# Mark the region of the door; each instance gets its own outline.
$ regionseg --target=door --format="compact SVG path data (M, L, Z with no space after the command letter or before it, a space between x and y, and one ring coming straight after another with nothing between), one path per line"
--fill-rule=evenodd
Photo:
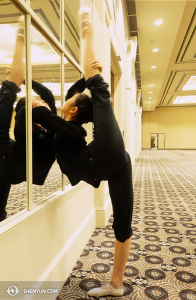
M165 134L163 133L159 133L158 136L158 149L165 149Z
M153 134L155 133L151 134L151 149L157 149L157 138L158 134Z

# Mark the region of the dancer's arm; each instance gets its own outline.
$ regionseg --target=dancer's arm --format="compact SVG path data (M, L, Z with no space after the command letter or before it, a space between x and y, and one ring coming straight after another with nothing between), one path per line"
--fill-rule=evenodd
M81 93L85 90L86 86L85 85L86 83L84 78L82 78L79 80L71 86L71 88L67 91L66 100L70 99L72 97L77 93ZM91 65L93 69L97 69L100 72L102 72L102 68L103 69L98 60L96 60L91 62Z
M72 97L77 93L82 93L85 89L85 80L86 79L82 78L79 80L71 86L71 87L67 92L66 96L66 100L70 99Z
M58 116L54 114L47 108L41 105L36 107L32 110L32 118L33 122L39 124L44 128L51 131L52 132L57 134L57 135L69 140L81 139L81 136L82 132L85 132L83 128L81 126L77 126L77 124L76 123L67 121Z
M50 108L51 108L53 113L56 114L55 98L54 97L50 89L49 89L40 83L36 82L37 81L32 80L32 88L42 99L43 100L47 103L49 104Z

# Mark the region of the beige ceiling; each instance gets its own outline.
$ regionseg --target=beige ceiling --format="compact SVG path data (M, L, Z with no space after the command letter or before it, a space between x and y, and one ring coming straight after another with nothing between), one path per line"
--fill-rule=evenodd
M159 106L176 106L173 102L177 96L192 95L196 95L196 87L194 90L182 91L183 86L187 83L191 76L196 76L196 1L142 1L138 0L134 1L127 0L128 14L130 16L136 18L137 28L133 28L133 23L130 22L131 35L136 35L135 32L137 31L139 46L136 68L139 66L136 74L140 73L138 78L141 82L143 110L147 112L149 103L150 101L150 110L152 111ZM153 24L158 18L164 22L159 27ZM135 1L136 16L131 15L130 11L134 6ZM159 52L152 52L153 48L159 48ZM153 70L151 66L157 66ZM151 83L155 86L150 87Z

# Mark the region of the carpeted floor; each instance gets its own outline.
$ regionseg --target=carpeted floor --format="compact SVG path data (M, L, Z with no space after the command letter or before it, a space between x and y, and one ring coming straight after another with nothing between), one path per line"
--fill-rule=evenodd
M196 162L195 151L191 156L189 151L177 152L156 150L158 151L142 151L133 168L134 204L134 209L132 226L134 233L128 261L126 267L124 277L124 297L101 297L100 300L122 299L141 300L196 300ZM107 284L111 276L113 266L114 240L114 236L112 225L113 220L112 215L107 225L104 229L96 229L90 239L78 260L72 272L65 281L64 285L57 298L59 300L80 300L93 299L95 298L87 296L87 291L92 288Z
M38 186L40 185L33 185L32 190L33 203L34 205L50 196L54 193L62 188L61 183L61 171L58 164L54 163L45 181L44 185ZM21 184L13 185L12 184L11 189L9 195L8 202L6 208L7 214L7 218L24 209L27 207L27 186L26 182L22 182ZM69 184L69 180L66 176L65 185Z

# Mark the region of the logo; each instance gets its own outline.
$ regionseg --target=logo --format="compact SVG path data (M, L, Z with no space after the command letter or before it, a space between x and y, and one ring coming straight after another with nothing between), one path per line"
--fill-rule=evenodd
M19 293L19 289L15 286L11 286L7 289L7 293L11 296L15 296Z

